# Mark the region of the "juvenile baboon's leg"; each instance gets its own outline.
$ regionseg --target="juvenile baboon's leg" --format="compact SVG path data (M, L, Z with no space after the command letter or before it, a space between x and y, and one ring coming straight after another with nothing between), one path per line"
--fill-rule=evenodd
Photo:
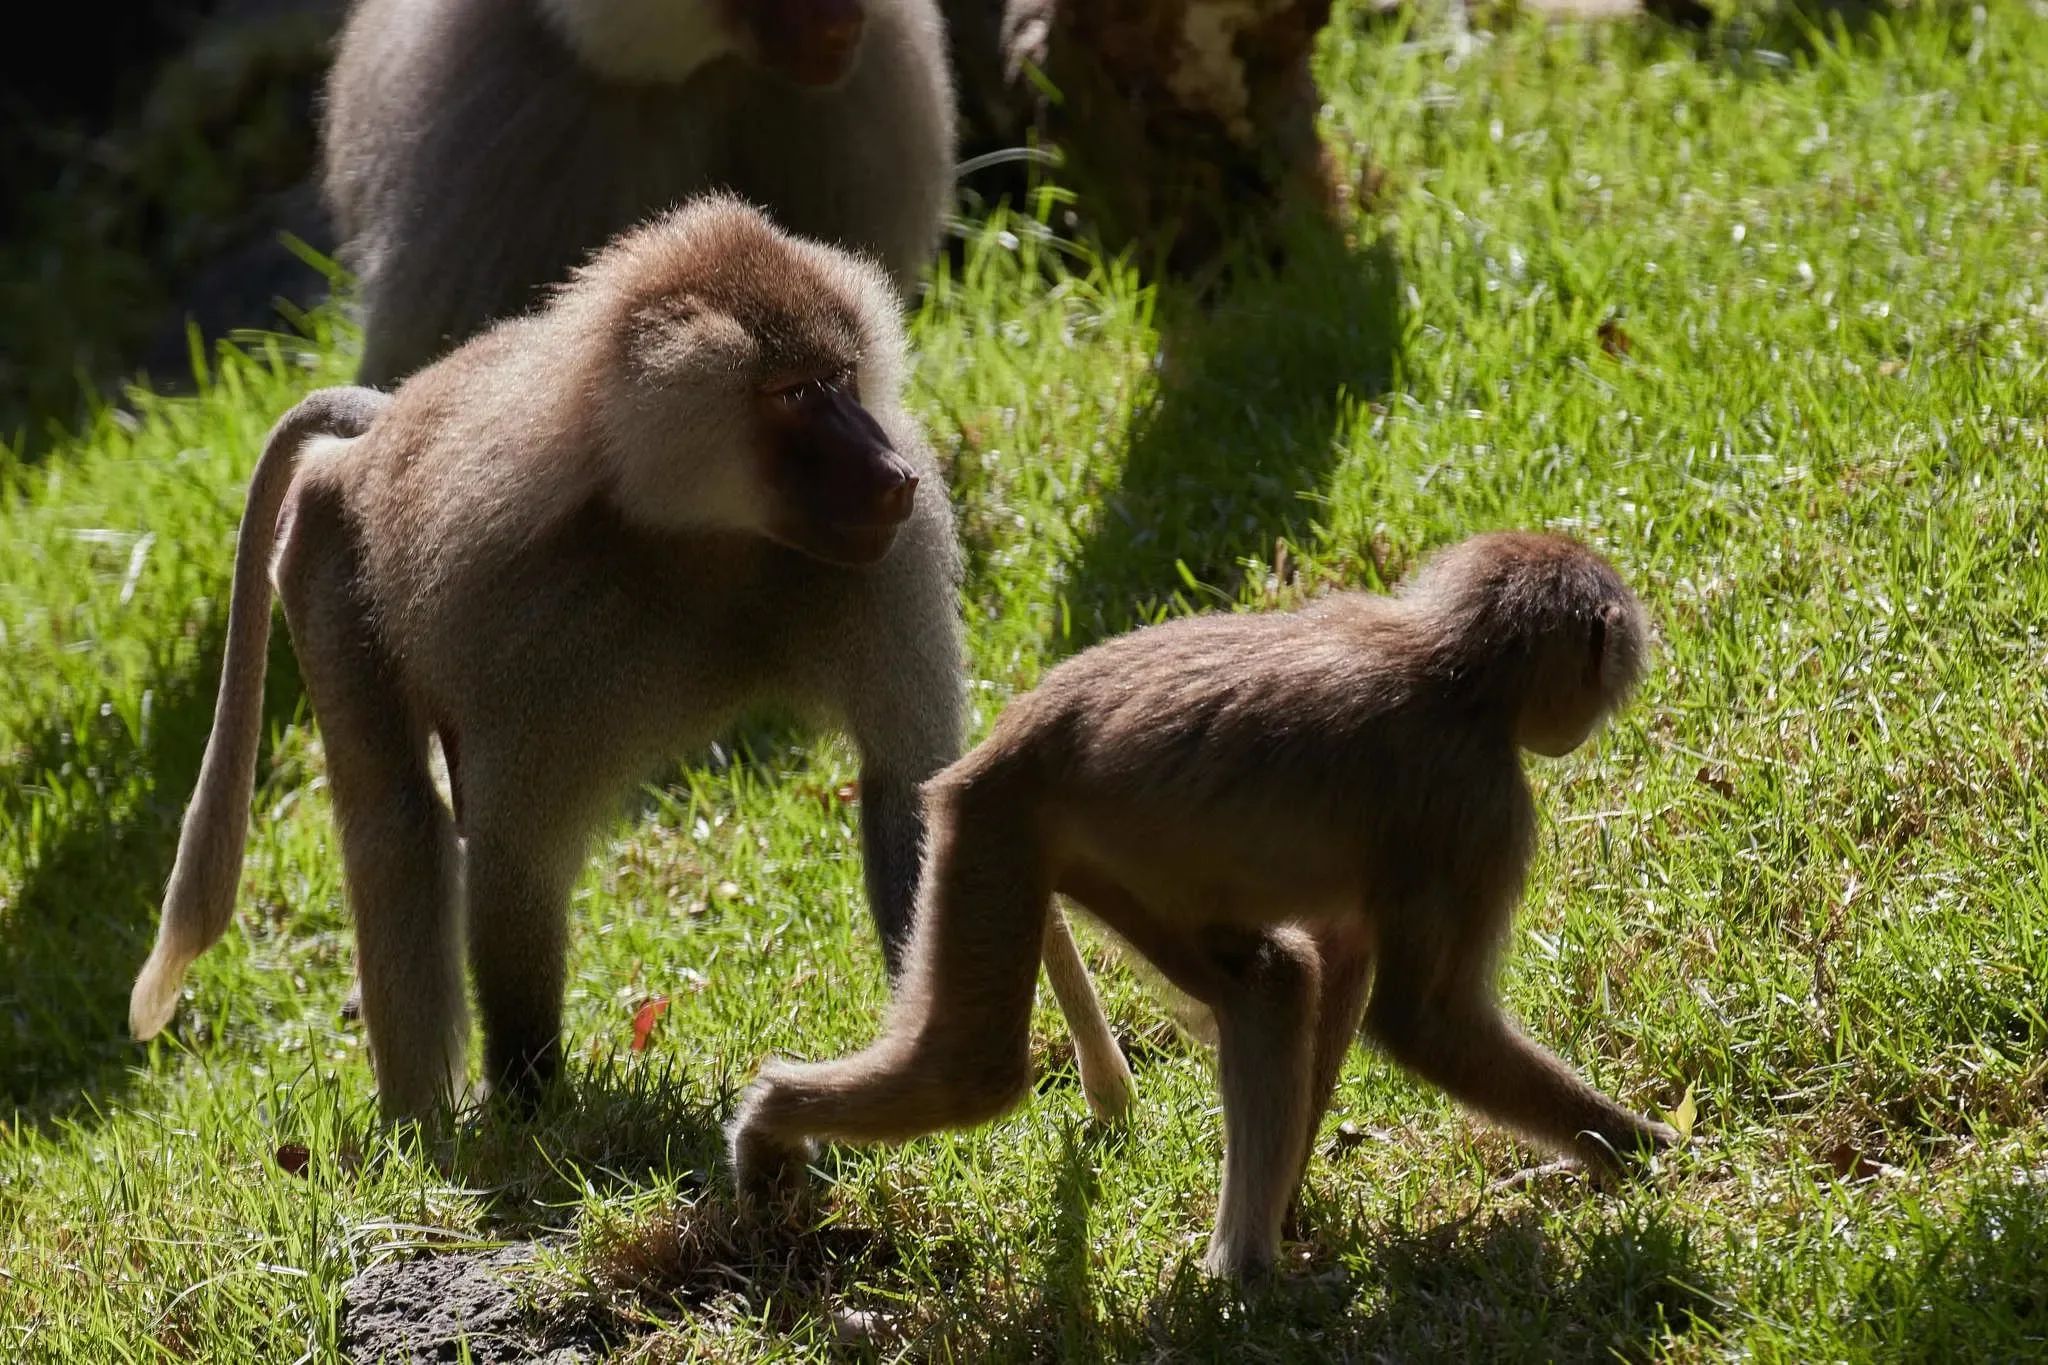
M888 1143L992 1119L1029 1091L1029 1018L1052 890L1044 857L1035 844L1028 809L991 791L969 788L932 791L932 851L920 914L906 967L878 1041L862 1052L835 1062L801 1065L770 1061L743 1099L730 1130L735 1173L744 1197L785 1192L800 1175L813 1138Z
M1298 930L1282 929L1264 933L1237 973L1236 989L1209 1002L1215 1011L1225 1130L1224 1170L1217 1219L1204 1264L1212 1274L1252 1278L1270 1269L1277 1256L1284 1217L1296 1185L1309 1132L1319 968L1313 943Z
M1451 916L1431 917L1430 908L1409 906L1381 918L1378 964L1366 1021L1367 1032L1397 1060L1479 1112L1554 1149L1579 1157L1591 1170L1619 1175L1630 1155L1664 1148L1677 1139L1674 1130L1626 1110L1585 1082L1558 1058L1520 1033L1499 1009L1492 979L1492 943L1483 936L1464 938L1448 929Z
M536 818L543 813L574 808L574 799L562 791L481 790L488 783L465 783L465 804L475 816L465 825L466 921L469 956L485 1043L485 1076L493 1094L530 1103L561 1071L560 1026L565 981L568 897L581 865L583 841L571 822L556 824Z
M1319 983L1310 1088L1309 1114L1295 1186L1296 1196L1313 1151L1318 1126L1327 1109L1345 1061L1358 1036L1372 975L1372 958L1364 932L1352 924L1313 925L1308 931L1316 949L1319 965Z
M423 1118L460 1096L468 1025L461 972L457 861L452 822L427 772L425 729L410 720L392 665L354 597L358 560L345 534L315 496L304 500L278 566L278 580L310 700L320 727L357 937L361 999L383 1109L387 1116Z
M1128 1116L1135 1080L1110 1028L1064 914L1057 906L1047 918L1043 955L1050 985L1073 1035L1077 1067L1084 1095L1094 1116L1105 1123L1116 1123Z
M1358 1039L1372 976L1372 957L1368 940L1353 925L1313 927L1308 930L1316 948L1320 970L1311 1094L1311 1141L1314 1125L1326 1110L1347 1057Z

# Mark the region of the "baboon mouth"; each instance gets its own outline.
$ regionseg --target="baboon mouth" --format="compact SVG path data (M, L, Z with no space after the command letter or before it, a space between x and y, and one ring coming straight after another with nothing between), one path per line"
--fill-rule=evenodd
M887 554L901 525L900 521L851 523L843 522L831 524L821 538L826 544L820 548L821 557L845 564L868 564L879 560Z
M829 46L821 45L815 52L785 64L784 70L788 80L801 87L816 89L829 89L837 86L850 76L859 35L857 29L850 39Z
M817 521L799 525L770 528L770 537L789 548L824 563L849 567L873 564L888 555L900 528L900 523Z

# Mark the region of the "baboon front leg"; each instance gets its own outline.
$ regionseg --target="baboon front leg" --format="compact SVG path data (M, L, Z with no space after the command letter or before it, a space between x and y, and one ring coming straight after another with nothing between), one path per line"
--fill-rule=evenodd
M937 813L923 904L905 970L878 1041L862 1052L835 1062L800 1065L770 1061L742 1099L729 1132L737 1182L747 1200L787 1193L801 1174L814 1138L887 1143L989 1120L1015 1103L1029 1088L1029 1019L1051 891L1044 860L1033 844L1028 817L995 801L976 805L970 796L957 815Z
M837 658L834 701L860 753L860 815L866 889L892 989L904 973L917 905L928 821L920 786L960 756L964 742L963 672L950 517L914 518L844 621L848 632L831 651Z
M485 1075L494 1093L530 1103L559 1074L561 1062L560 1029L566 966L567 901L580 864L580 843L566 848L561 837L480 821L465 836L468 946L485 1040Z
M885 968L893 985L901 976L912 931L925 833L918 788L928 772L913 776L887 771L872 761L864 762L861 774L860 815L866 893L883 952Z
M363 345L356 376L357 384L385 390L395 389L410 374L434 358L454 329L445 298L446 281L436 285L404 278L388 259L374 279L365 279L360 299Z
M1296 1186L1313 1122L1311 1107L1319 967L1312 941L1295 929L1267 931L1239 971L1236 990L1209 1002L1215 1011L1225 1130L1224 1170L1217 1220L1203 1265L1211 1273L1251 1279L1269 1271L1277 1257L1284 1217Z
M1579 1158L1591 1170L1610 1177L1624 1173L1629 1157L1666 1148L1677 1140L1675 1130L1627 1110L1585 1082L1558 1058L1522 1034L1500 1011L1494 992L1485 945L1473 945L1468 955L1396 937L1384 942L1366 1020L1367 1031L1396 1059L1465 1104L1547 1146Z

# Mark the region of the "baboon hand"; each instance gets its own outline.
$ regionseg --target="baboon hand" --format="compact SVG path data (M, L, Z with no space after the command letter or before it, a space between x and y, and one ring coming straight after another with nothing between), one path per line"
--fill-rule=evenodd
M1682 1138L1676 1129L1662 1122L1641 1118L1639 1131L1631 1139L1617 1143L1600 1134L1588 1131L1579 1135L1578 1158L1589 1180L1604 1191L1613 1192L1628 1185L1642 1182L1655 1172L1654 1157L1680 1144Z

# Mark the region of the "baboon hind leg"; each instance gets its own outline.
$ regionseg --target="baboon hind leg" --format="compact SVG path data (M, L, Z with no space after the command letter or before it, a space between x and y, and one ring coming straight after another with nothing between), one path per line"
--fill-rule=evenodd
M733 1161L744 1196L784 1189L796 1178L815 1138L868 1142L901 1141L945 1128L965 1126L996 1117L1029 1090L1029 1018L1052 892L1044 860L1025 831L1031 824L998 802L978 802L970 793L955 810L936 811L923 902L905 969L878 1041L864 1051L837 1061L803 1065L769 1062L743 1101L731 1127Z
M349 989L346 994L340 1012L341 1017L345 1022L360 1019L362 989L359 971L352 971ZM458 790L453 787L453 771L448 773L451 780L450 794L454 799L453 811L458 828L461 820L461 808ZM429 754L431 773L433 753L430 747ZM457 859L459 865L460 847L458 838L457 849ZM445 752L443 758L443 768L447 768ZM445 751L445 739L442 744Z
M426 761L426 730L410 717L395 669L357 602L358 558L338 519L314 497L302 502L277 568L280 591L323 743L357 940L360 1000L384 1113L392 1118L425 1118L461 1096L468 1023L461 972L458 863L452 820L432 784Z
M1204 1264L1211 1273L1249 1279L1269 1271L1277 1258L1284 1217L1296 1188L1313 1121L1310 1105L1315 1063L1315 1028L1320 969L1313 943L1298 930L1280 929L1259 934L1256 945L1237 971L1235 988L1208 1001L1215 1012L1225 1131L1224 1171L1217 1219Z
M1319 966L1319 978L1307 1121L1289 1216L1298 1213L1300 1187L1313 1154L1315 1139L1347 1057L1358 1040L1365 1004L1372 980L1372 957L1368 938L1357 925L1313 925L1307 930L1315 945Z

